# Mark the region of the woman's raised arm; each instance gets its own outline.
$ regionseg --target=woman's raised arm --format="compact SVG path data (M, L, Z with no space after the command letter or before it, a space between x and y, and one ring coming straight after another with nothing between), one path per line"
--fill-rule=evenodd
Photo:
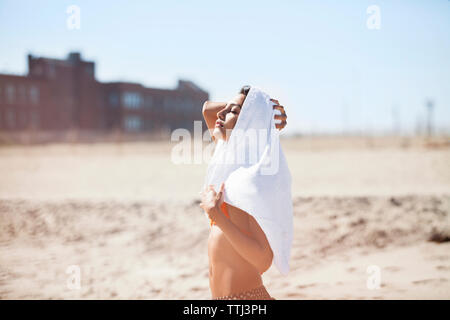
M215 123L217 119L217 113L224 108L228 104L225 102L221 102L205 101L203 105L202 113L207 126L209 130L211 136L212 136L212 132L214 129Z

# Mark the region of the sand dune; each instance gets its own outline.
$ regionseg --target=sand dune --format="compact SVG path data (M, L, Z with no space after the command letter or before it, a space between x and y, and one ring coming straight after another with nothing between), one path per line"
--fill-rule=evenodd
M207 250L208 221L195 202L183 205L157 204L146 202L46 202L7 200L0 203L1 230L0 247L0 295L2 299L17 298L74 298L91 299L95 298L178 299L209 299ZM271 293L279 299L294 299L431 298L450 299L450 242L438 243L428 241L433 233L450 229L450 197L411 196L396 198L375 197L369 198L295 198L295 237L292 251L291 272L287 277L280 276L274 266L265 273L264 280ZM66 287L69 276L66 271L70 265L78 265L81 270L81 290L71 290ZM369 276L366 271L369 265L378 265L381 271L381 288L372 290L368 289L366 283Z

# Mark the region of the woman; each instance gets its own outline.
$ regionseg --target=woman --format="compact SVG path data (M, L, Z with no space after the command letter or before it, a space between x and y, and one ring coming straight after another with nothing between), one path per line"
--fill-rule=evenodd
M256 299L269 300L274 299L269 294L263 284L261 276L271 265L274 258L274 253L264 231L255 218L255 212L248 213L242 209L224 202L225 184L222 182L217 193L211 184L201 192L201 201L200 206L206 213L210 219L211 227L210 235L208 240L209 270L210 287L213 299ZM251 87L245 85L237 95L227 103L212 102L206 101L203 107L203 115L212 137L216 144L220 141L227 142L235 127ZM282 120L274 126L280 130L285 127L287 117L283 107L274 99L269 100L274 103L273 108L281 111L281 115L274 115L274 120ZM272 234L271 227L265 227L271 236L270 240L275 244L277 239ZM258 198L253 202L260 202ZM221 181L225 181L224 177Z

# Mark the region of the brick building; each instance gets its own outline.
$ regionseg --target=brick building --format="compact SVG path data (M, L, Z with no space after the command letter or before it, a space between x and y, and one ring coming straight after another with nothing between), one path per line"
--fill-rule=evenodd
M179 80L176 89L167 89L147 88L138 83L120 82L101 83L95 79L95 62L84 61L79 53L70 53L65 60L28 56L28 74L23 76L0 74L0 131L11 132L30 129L45 130L63 130L70 129L107 131L117 129L126 132L147 132L180 128L193 129L193 121L202 119L201 109L204 101L209 99L209 94L189 81Z

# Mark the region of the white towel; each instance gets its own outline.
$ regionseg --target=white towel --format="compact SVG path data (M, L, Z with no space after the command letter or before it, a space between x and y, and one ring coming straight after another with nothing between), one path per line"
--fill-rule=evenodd
M222 182L225 182L224 201L229 204L242 210L254 217L265 234L274 254L273 264L277 267L281 274L286 275L289 271L289 264L293 235L293 214L291 192L291 175L279 141L279 132L275 125L274 116L276 112L273 108L274 103L270 100L270 96L258 88L252 86L247 95L234 128L228 141L218 140L207 170L204 186L213 185L217 193Z

